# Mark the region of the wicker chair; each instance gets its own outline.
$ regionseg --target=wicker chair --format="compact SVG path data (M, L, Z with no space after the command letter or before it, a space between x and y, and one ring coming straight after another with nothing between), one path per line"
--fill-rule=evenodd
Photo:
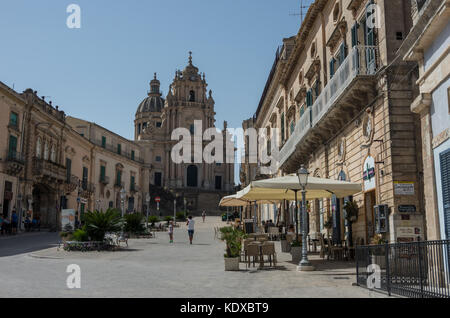
M261 256L263 259L262 261L264 261L264 257L266 254L268 257L271 268L272 266L276 266L277 259L276 258L275 246L273 242L266 242L262 245L261 250Z
M247 245L246 254L248 267L250 267L251 257L253 257L253 267L255 267L255 261L256 263L259 259L260 253L260 246L257 244L251 243Z

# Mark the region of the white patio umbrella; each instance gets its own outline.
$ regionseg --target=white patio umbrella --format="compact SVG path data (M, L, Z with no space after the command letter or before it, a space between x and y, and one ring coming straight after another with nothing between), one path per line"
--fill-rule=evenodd
M302 187L300 186L298 176L296 174L270 179L254 181L244 189L238 192L236 198L252 201L259 200L295 200L295 192L302 190ZM321 178L309 177L305 190L306 190L306 200L325 198L330 198L334 195L338 198L346 197L362 191L362 184L343 181Z
M238 193L233 195L227 196L222 198L219 204L219 206L226 207L245 207L255 203L258 204L272 204L277 203L278 200L249 200L241 198L237 198Z

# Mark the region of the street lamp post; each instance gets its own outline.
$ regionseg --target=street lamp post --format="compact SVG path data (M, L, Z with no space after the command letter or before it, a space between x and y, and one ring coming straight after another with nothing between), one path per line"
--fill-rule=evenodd
M147 193L146 196L146 225L148 230L148 224L149 210L149 206L151 198L149 193Z
M124 210L125 200L126 192L123 187L121 191L120 190L120 194L122 209L122 219L124 216Z
M299 265L297 269L301 271L313 271L314 267L311 264L308 259L307 244L307 226L306 221L307 223L306 208L306 191L305 189L307 185L309 173L306 168L302 165L300 169L298 170L297 174L299 181L299 183L302 189L301 191L302 195L301 219L302 231L302 258Z

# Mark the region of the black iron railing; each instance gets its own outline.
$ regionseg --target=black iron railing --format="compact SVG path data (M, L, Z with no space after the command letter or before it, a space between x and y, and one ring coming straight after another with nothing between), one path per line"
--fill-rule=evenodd
M19 163L23 164L25 163L25 159L23 154L16 151L9 150L7 153L7 161L10 161Z
M356 246L356 260L357 282L358 286L368 287L388 292L389 295L394 294L414 298L450 298L450 267L449 263L450 249L450 240L443 240L439 241L425 241L406 243L401 243L367 246ZM374 272L379 269L379 275Z

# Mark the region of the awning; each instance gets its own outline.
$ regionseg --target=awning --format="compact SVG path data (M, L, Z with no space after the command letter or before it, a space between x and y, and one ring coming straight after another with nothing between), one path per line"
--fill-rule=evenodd
M279 200L248 200L241 198L237 198L237 194L233 195L227 196L221 199L219 206L224 207L243 207L248 206L255 203L255 201L256 201L257 204L275 204Z
M295 190L302 191L297 175L289 175L283 177L254 181L242 191L239 191L236 198L253 201L256 200L295 200ZM333 194L338 198L342 198L350 196L362 191L362 184L343 181L321 178L309 177L306 189L306 199L309 200L324 198L331 198ZM297 198L301 197L300 191Z

